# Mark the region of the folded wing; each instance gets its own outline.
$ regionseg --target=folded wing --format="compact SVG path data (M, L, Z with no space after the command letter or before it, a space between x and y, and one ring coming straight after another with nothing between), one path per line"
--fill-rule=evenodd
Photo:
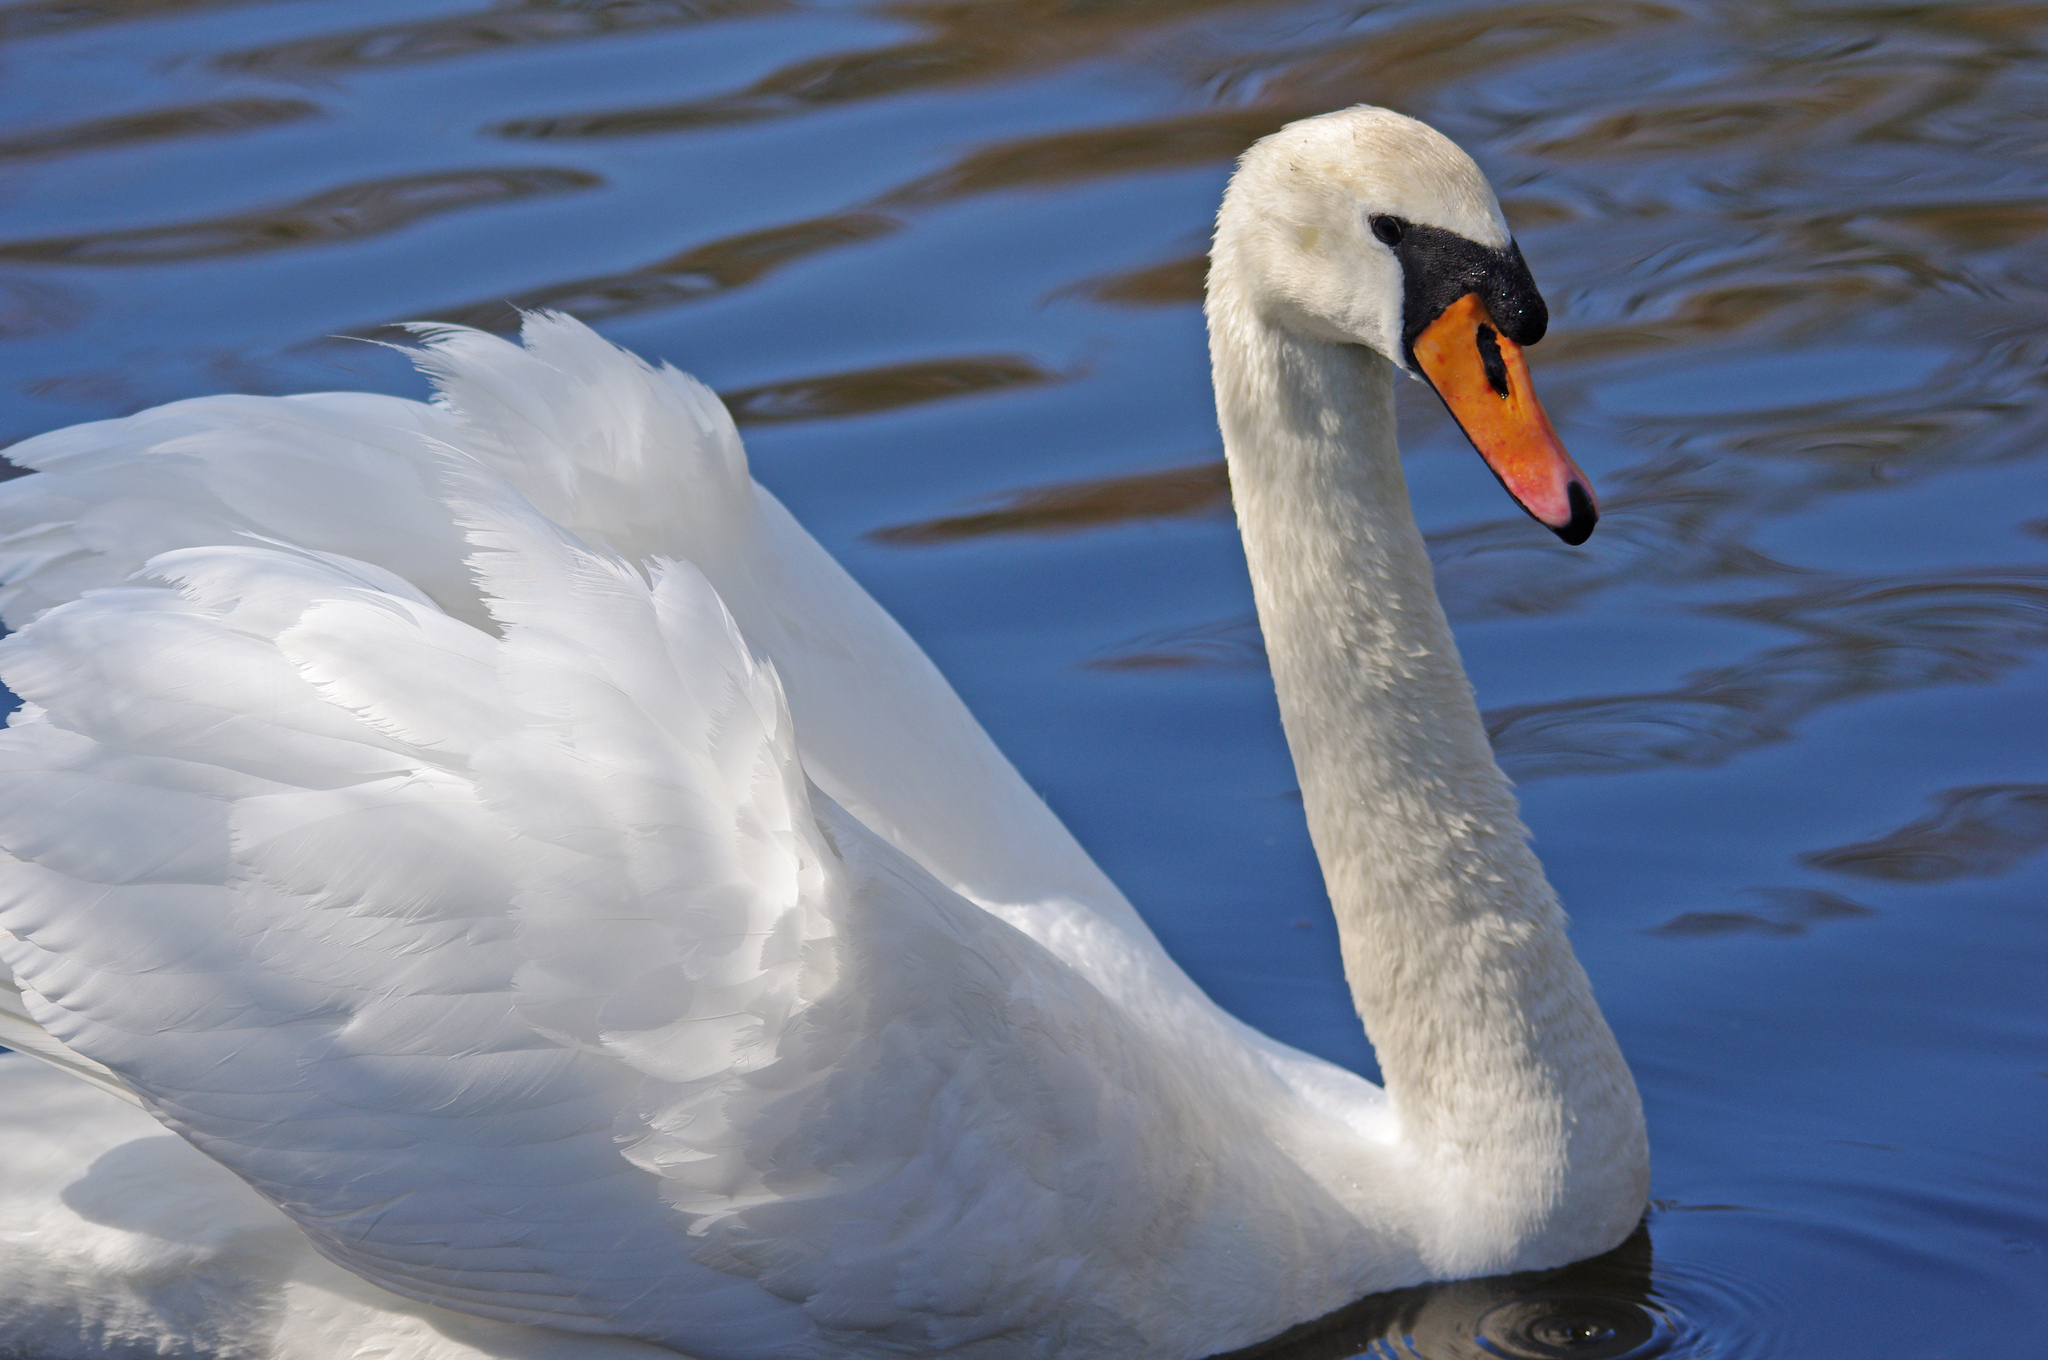
M436 483L434 444L455 448L503 480L552 521L636 564L662 556L696 565L782 677L811 777L863 821L958 890L1044 938L1107 924L1109 951L1122 956L1101 980L1125 977L1137 959L1174 989L1187 985L1123 897L1013 769L916 644L752 478L732 419L712 392L674 368L648 366L566 316L530 315L521 346L466 328L424 326L418 360L441 392L433 406L367 394L201 398L18 443L8 456L44 474L0 486L0 610L10 628L86 589L117 584L161 552L265 537L378 565L407 582L456 619L491 626L465 561L469 550Z
M0 675L28 703L0 740L0 952L33 1021L289 1214L327 1257L387 1289L489 1317L639 1337L708 1357L824 1354L862 1335L879 1344L954 1344L1071 1313L1073 1328L1121 1325L1078 1296L1084 1247L1173 1254L1176 1204L1194 1213L1228 1148L1216 1087L1256 1079L1162 1049L1068 963L948 888L809 782L781 687L697 567L657 556L639 564L568 532L478 456L444 447L437 472L448 519L470 546L483 627L380 564L273 540L177 549L153 557L140 578L54 607L0 647Z

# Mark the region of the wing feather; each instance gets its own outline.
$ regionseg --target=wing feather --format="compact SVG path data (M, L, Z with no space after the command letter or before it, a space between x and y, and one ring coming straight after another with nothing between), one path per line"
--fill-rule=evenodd
M1245 1185L1292 1174L1231 1122L1283 1097L1256 1048L1213 1043L1220 1023L982 733L912 642L751 482L722 408L686 378L624 358L571 321L540 318L522 350L466 331L432 335L443 406L321 398L278 413L256 399L209 399L29 442L42 476L0 486L0 525L21 526L9 619L29 626L0 644L0 676L28 701L0 740L0 951L25 1017L287 1213L327 1258L388 1290L488 1317L641 1338L715 1360L966 1344L1025 1328L1102 1339L1151 1305L1089 1297L1083 1250L1176 1257L1231 1160ZM94 516L123 496L165 505L167 529L122 543ZM339 503L330 522L287 483L309 463L333 464L313 488Z
M400 1292L510 1319L668 1339L706 1329L748 1339L729 1354L789 1354L814 1329L799 1309L689 1259L686 1224L660 1197L655 1177L619 1154L613 1123L638 1077L601 1042L567 1043L531 1017L561 1018L565 991L594 1015L620 961L649 958L632 892L590 896L593 879L622 878L611 860L521 836L468 772L483 750L519 783L517 727L554 762L537 775L590 784L585 821L619 816L622 787L607 762L627 749L605 719L555 699L537 712L504 695L505 643L371 582L375 572L271 546L178 552L149 564L155 584L100 591L52 610L4 645L6 679L33 702L0 743L9 770L0 833L17 861L0 874L8 965L35 993L35 1019L58 1040L117 1071L159 1117L287 1210L329 1258ZM409 629L410 656L454 655L467 670L400 667L372 679L360 659ZM632 570L584 560L563 587L588 605L581 627L605 634L619 622L589 572ZM645 721L634 674L609 699ZM660 807L644 788L633 797L643 829ZM619 918L587 935L574 925L577 913ZM445 697L458 675L480 716ZM700 784L718 772L701 759L682 772ZM685 825L716 791L699 789Z

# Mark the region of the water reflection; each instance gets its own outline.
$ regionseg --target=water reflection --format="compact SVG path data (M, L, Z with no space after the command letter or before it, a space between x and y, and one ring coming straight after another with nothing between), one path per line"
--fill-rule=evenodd
M1653 1295L1651 1238L1646 1223L1618 1248L1602 1256L1561 1269L1405 1289L1372 1296L1266 1342L1221 1356L1215 1360L1342 1360L1356 1356L1387 1360L1619 1360L1668 1354L1687 1326Z
M1504 767L1521 780L1568 773L1611 773L1666 764L1711 765L1749 749L1788 738L1797 723L1819 709L1866 696L1943 684L1989 681L2048 642L2048 575L2015 572L1976 577L1849 581L1752 601L1713 606L1711 612L1763 621L1809 634L1809 640L1765 651L1740 664L1703 671L1681 687L1656 693L1593 696L1503 708L1488 714L1488 725Z
M736 91L708 99L508 120L493 127L499 135L516 138L613 138L677 132L799 114L834 105L881 98L933 87L1012 77L1105 54L1150 30L1170 26L1210 10L1243 7L1248 0L990 0L965 7L950 0L914 0L889 7L893 17L929 26L932 35L921 41L804 59L778 69ZM1233 156L1261 132L1222 153Z
M223 100L88 121L0 139L0 160L23 160L126 147L177 138L224 134L297 121L319 115L319 107L301 99L248 98Z
M1227 471L1221 459L1212 462L1149 473L1052 485L1009 494L990 509L880 528L867 535L874 541L904 546L932 545L1001 534L1062 534L1137 520L1187 517L1223 511L1231 503Z
M73 326L83 317L90 305L76 293L48 281L23 278L0 278L0 339L46 336Z
M1192 627L1152 630L1122 642L1081 663L1087 670L1135 672L1203 668L1264 670L1269 663L1257 617L1245 617Z
M603 183L597 175L568 168L510 168L439 173L354 184L273 208L193 222L0 244L0 261L17 263L127 266L159 264L266 252L359 239L393 231L428 217L506 202L594 188Z
M109 24L273 3L277 0L29 0L0 9L0 41L62 34Z
M1085 297L1100 303L1134 306L1170 306L1200 303L1205 295L1208 261L1204 253L1163 262L1159 264L1085 280L1062 289L1058 295Z
M602 138L674 132L790 115L818 106L877 97L993 73L1014 63L1014 45L1002 37L981 37L962 41L925 43L819 58L778 70L738 92L709 99L633 109L510 120L492 129L500 136L525 139Z
M523 311L560 310L591 323L696 302L751 284L779 268L818 253L887 235L902 228L901 220L875 211L836 214L733 236L694 247L633 270L551 284L508 297L435 309L430 316L398 320L428 319L510 334L518 331Z
M665 29L786 8L786 0L632 0L628 3L590 3L586 0L513 0L489 12L442 17L375 27L223 52L214 61L225 70L272 74L315 72L327 74L463 58L504 49Z
M1938 797L1938 811L1874 840L1809 853L1802 858L1813 867L1860 878L1909 883L1933 883L1959 877L1991 877L2006 873L2048 846L2048 784L2006 784L1949 790Z
M1645 933L1670 938L1693 938L1737 934L1756 934L1772 936L1797 936L1806 934L1810 927L1823 922L1873 915L1875 910L1840 894L1817 889L1782 887L1746 889L1746 894L1756 902L1756 909L1747 911L1688 911Z
M1057 382L1062 378L1021 356L996 355L925 360L771 383L719 393L737 424L780 423L867 414L988 391Z

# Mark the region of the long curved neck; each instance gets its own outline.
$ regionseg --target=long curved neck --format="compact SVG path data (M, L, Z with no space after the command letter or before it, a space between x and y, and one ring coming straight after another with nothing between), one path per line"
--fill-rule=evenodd
M1564 934L1565 918L1529 846L1509 784L1494 760L1435 588L1395 447L1391 365L1369 350L1303 338L1265 320L1233 288L1223 250L1209 297L1212 356L1232 487L1286 731L1341 937L1345 971L1400 1120L1402 1145L1436 1195L1416 1210L1426 1258L1451 1275L1556 1263L1608 1247L1635 1225L1646 1193L1647 1153L1636 1090Z

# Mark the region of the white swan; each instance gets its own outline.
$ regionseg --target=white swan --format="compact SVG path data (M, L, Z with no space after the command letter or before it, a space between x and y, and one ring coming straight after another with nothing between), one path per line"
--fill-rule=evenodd
M1200 1356L1251 1343L1371 1291L1433 1279L1556 1265L1620 1243L1644 1210L1648 1160L1639 1103L1481 729L1409 507L1393 435L1394 370L1422 367L1518 500L1574 542L1591 529L1592 502L1534 402L1517 344L1541 335L1543 309L1485 180L1442 135L1394 113L1363 107L1293 124L1246 154L1220 213L1208 305L1221 427L1273 669L1354 992L1388 1090L1254 1034L1206 999L990 742L917 647L752 479L717 399L674 370L648 368L563 317L530 317L522 348L464 329L423 330L438 405L364 395L203 398L41 436L10 452L40 473L0 487L4 679L27 703L0 741L2 1038L100 1085L0 1059L0 1350L66 1355L495 1357Z

